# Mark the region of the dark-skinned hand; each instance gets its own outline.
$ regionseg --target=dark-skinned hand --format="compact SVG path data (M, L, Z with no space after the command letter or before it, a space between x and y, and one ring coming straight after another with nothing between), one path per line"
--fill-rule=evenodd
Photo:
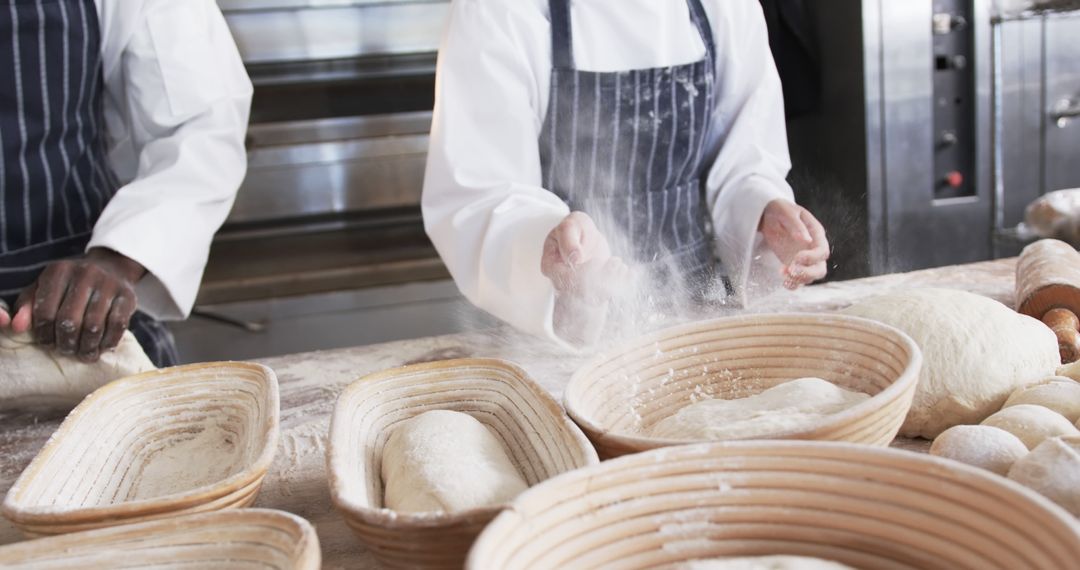
M0 308L0 327L10 327L14 333L31 332L37 344L54 347L60 354L77 356L83 362L96 362L103 352L115 348L126 330L137 307L134 285L147 273L142 265L114 251L102 248L94 248L79 258L58 261L48 265L35 282L20 294L15 304L13 316Z

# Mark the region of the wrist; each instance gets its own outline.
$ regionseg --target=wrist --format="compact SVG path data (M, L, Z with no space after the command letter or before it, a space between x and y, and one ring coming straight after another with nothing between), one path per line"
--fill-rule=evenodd
M101 265L108 271L120 276L132 284L137 283L147 272L145 268L140 263L113 250L99 247L89 249L85 258Z

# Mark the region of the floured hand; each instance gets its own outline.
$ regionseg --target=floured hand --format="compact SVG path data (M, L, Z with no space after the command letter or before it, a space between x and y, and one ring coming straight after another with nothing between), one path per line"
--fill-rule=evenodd
M609 242L586 213L574 212L567 216L548 236L545 242L540 270L553 284L557 292L554 319L555 332L559 337L576 344L590 344L597 338L606 319L608 302L630 278L630 270L620 258L612 256Z
M759 229L763 235L767 246L779 259L783 265L783 275L787 289L794 289L824 278L827 273L827 263L830 253L829 244L823 226L808 210L785 200L774 200L767 205L760 222Z

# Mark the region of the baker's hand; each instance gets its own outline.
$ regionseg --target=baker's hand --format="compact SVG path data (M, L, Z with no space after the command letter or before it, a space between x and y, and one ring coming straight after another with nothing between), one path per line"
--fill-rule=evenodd
M592 304L603 304L613 295L619 285L628 279L629 269L620 258L612 256L608 241L588 215L581 212L572 212L546 237L541 264L541 272L551 280L559 294L573 297L577 300Z
M759 229L763 234L766 244L777 256L783 264L783 276L785 280L785 288L794 289L824 278L827 273L827 261L831 252L823 226L807 209L785 200L774 200L767 205L761 219Z
M135 261L108 249L94 248L81 258L59 261L48 265L35 282L21 293L16 303L14 316L10 320L11 329L18 334L30 330L39 345L54 346L61 354L74 355L86 362L97 361L102 352L116 347L126 329L137 307L134 285L146 272L145 268Z

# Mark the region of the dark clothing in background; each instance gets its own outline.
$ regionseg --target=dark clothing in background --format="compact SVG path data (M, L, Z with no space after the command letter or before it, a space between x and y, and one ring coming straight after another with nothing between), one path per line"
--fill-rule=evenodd
M761 0L769 33L770 45L782 83L786 117L791 118L817 111L821 101L821 84L820 61L814 27L806 6L806 0Z

